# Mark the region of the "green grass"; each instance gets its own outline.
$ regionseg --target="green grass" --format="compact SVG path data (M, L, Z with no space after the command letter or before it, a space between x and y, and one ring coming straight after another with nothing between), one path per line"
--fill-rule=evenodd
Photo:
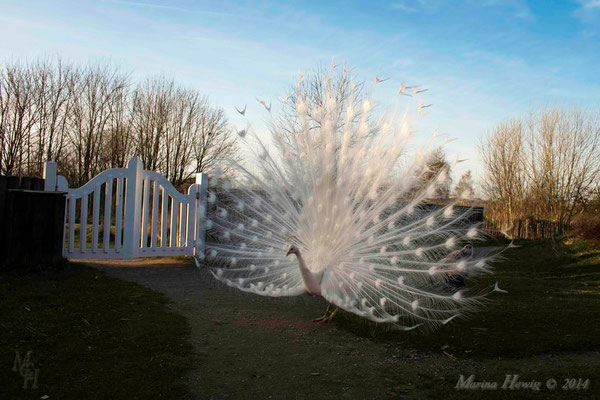
M186 309L196 336L202 338L200 369L195 391L203 398L267 398L424 398L582 398L600 395L600 250L591 249L580 242L523 242L519 248L506 250L503 260L495 265L495 273L468 284L472 289L490 287L497 279L508 294L493 293L484 309L467 320L456 321L432 333L391 331L387 326L372 324L344 312L329 325L312 325L309 320L323 313L326 305L322 300L308 297L270 299L241 293L222 287L207 292L200 308L190 306ZM540 392L507 390L485 391L458 391L454 389L461 374L467 377L474 373L477 380L498 381L501 386L507 374L519 374L521 381L556 379L560 387L552 392L543 387ZM562 386L567 378L590 379L587 390L562 391Z
M3 274L0 278L0 313L1 317L0 364L0 399L37 399L46 394L51 399L110 399L189 398L184 377L195 363L195 356L189 340L189 326L184 318L171 310L167 299L162 295L136 284L108 277L96 270L71 264L66 271L51 276ZM12 369L17 350L23 357L31 349L34 366L40 370L37 389L22 389L23 378Z
M46 393L52 399L186 398L189 390L197 399L224 398L302 398L309 399L372 398L444 399L567 398L600 398L600 251L583 242L571 239L552 242L522 242L503 253L504 259L496 263L494 274L468 282L472 290L490 287L497 279L508 294L493 293L484 309L467 320L457 320L434 332L397 332L346 313L339 314L330 325L313 325L310 320L324 313L325 301L307 296L288 298L265 298L221 286L200 290L170 306L165 297L140 286L110 278L95 270L73 266L66 274L51 278L2 276L0 283L1 338L0 345L0 398L39 398ZM543 390L455 391L460 374L467 377L473 373L478 381L497 381L501 386L507 374L520 374L520 381L540 380ZM22 378L11 370L16 351L33 350L32 360L40 370L38 390L21 390ZM561 390L566 378L590 379L587 390ZM548 378L556 379L559 387L551 392L544 385Z
M528 356L550 351L576 351L600 347L600 250L587 248L582 242L575 244L571 241L543 242L525 241L518 244L522 247L510 250L503 254L504 260L495 267L494 274L478 280L477 287L491 286L495 281L499 281L502 288L509 290L508 294L494 294L485 310L468 321L451 325L437 334L414 338L412 342L425 349L433 349L442 338L456 342L453 346L458 353L470 349L477 357L504 356Z
M79 249L81 245L81 225L78 223L74 223L74 248ZM93 233L93 229L92 224L86 224L86 249L92 249ZM111 224L109 234L109 248L114 249L116 240L116 226ZM101 221L98 228L98 248L103 248L104 244L104 225ZM147 232L147 246L151 246L152 236L152 232L149 228ZM157 245L162 246L160 235L160 231L157 232ZM170 227L167 230L167 237L166 244L170 245L170 241L169 237L170 231ZM69 243L68 232L65 236L65 246L67 247ZM124 240L122 236L120 240Z
M74 226L74 248L76 249L80 248L81 242L81 225L77 223ZM86 224L86 248L91 250L92 246L93 232L93 228L91 224ZM104 224L100 223L98 230L98 248L103 248L104 244ZM116 239L116 227L113 225L111 225L109 235L109 248L114 248ZM65 236L65 246L68 246L68 232Z

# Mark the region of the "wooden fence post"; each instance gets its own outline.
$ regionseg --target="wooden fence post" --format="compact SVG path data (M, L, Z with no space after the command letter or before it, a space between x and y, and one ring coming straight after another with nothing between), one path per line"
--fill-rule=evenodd
M196 173L197 196L195 222L196 226L195 245L194 254L197 255L205 250L206 236L206 230L204 225L201 221L206 216L207 208L208 174L203 173ZM195 257L195 261L198 267L198 262Z
M137 256L139 252L141 236L141 209L143 173L143 163L138 157L134 157L127 163L126 182L126 208L124 221L123 254L126 258L133 258Z
M44 191L56 191L57 185L57 166L56 162L52 161L47 161L44 165L43 175L44 183Z
M197 217L199 193L199 184L192 184L188 189L188 194L190 201L187 210L187 220L186 239L185 243L186 249L186 255L193 256L194 252L194 248L197 238Z

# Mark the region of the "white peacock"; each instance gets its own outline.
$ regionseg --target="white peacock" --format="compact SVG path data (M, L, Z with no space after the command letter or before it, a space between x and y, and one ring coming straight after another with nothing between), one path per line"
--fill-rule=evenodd
M400 118L386 117L370 124L371 106L368 100L360 104L344 103L344 109L332 98L328 98L322 108L308 112L305 100L300 97L295 101L299 128L286 142L275 131L270 146L246 128L240 136L254 157L243 165L232 161L229 166L235 177L233 181L215 173L210 180L207 209L202 211L208 239L197 255L199 264L209 267L215 278L240 290L266 296L294 296L306 293L323 297L337 307L373 321L393 323L406 331L421 325L432 327L438 326L472 310L483 296L465 296L466 289L451 285L455 278L489 271L489 259L485 256L475 257L468 244L482 236L478 226L470 223L470 210L456 207L458 199L437 207L427 206L426 200L434 196L437 188L449 178L444 171L423 182L428 173L426 152L410 151L411 129L408 113ZM338 308L334 312L315 321L329 321ZM314 123L314 113L319 113L319 124Z

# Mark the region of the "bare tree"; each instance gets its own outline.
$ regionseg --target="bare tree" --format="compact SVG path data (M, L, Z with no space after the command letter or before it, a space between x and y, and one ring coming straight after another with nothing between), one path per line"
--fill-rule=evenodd
M442 148L440 146L427 155L425 162L424 169L419 171L419 175L414 191L419 191L424 189L437 179L435 178L444 173L449 178L436 183L435 192L430 197L440 199L448 199L450 194L451 178L450 180L451 167L446 158L446 154Z
M531 209L530 213L537 217L550 219L563 222L570 222L575 214L581 210L586 199L591 193L600 178L600 125L598 120L577 109L567 111L558 109L548 109L529 117L527 123L529 128L525 138L528 147L527 168Z
M129 92L122 90L115 97L112 106L112 111L109 118L107 131L105 136L103 150L104 155L102 164L104 168L124 167L134 152L134 136L132 130L132 120L130 99Z
M69 126L69 138L72 151L70 155L73 167L70 176L72 182L78 185L82 185L102 170L102 147L105 142L104 138L112 115L115 111L115 104L129 84L128 75L122 72L119 68L104 64L96 64L77 71L77 77L73 80L72 95L72 114Z
M453 198L466 198L470 197L474 195L474 189L472 176L470 170L467 170L459 179L453 190Z
M337 113L337 122L336 131L340 131L347 121L341 117L348 107L352 105L358 105L351 119L350 123L356 123L361 120L362 112L361 104L366 97L363 91L363 84L354 79L351 72L339 67L332 68L319 65L313 70L301 76L297 83L289 88L287 95L284 99L282 110L273 124L273 132L276 138L288 148L294 148L294 138L299 130L303 129L303 125L298 116L297 107L300 100L305 105L308 122L311 128L320 126L321 120L328 111L327 104L329 100L335 101L336 107L332 112Z
M524 186L525 182L524 161L523 131L521 121L511 120L496 127L493 132L480 143L480 150L485 168L485 177L482 187L487 198L494 200L489 207L489 214L493 214L501 218L500 224L510 225L513 219L521 217L524 197Z
M35 125L34 140L32 151L34 155L34 163L30 166L28 174L35 175L41 175L45 160L62 160L64 150L66 145L66 131L70 117L71 101L71 95L70 90L73 86L73 67L65 65L59 57L55 61L47 59L39 61L32 66L32 74L34 81L34 111L37 116Z
M208 100L197 91L177 86L173 81L162 78L154 78L146 81L135 90L133 97L133 108L132 112L133 130L136 136L137 152L147 167L161 172L176 186L180 186L194 173L213 168L226 158L235 157L237 149L234 137L228 125L223 110L214 108L208 104Z
M35 101L34 80L32 76L31 69L24 65L13 63L4 66L0 73L0 172L5 175L22 174L26 171L32 161L31 146L32 135L31 131L39 116L34 111Z
M237 158L237 146L222 109L212 107L206 98L196 90L176 85L173 80L160 77L148 79L131 91L129 77L118 68L104 63L91 64L82 69L57 59L40 59L32 63L15 63L3 65L0 70L0 172L7 174L20 174L41 175L45 160L58 161L60 172L66 176L72 185L81 185L106 168L123 167L131 156L137 155L141 157L146 167L164 174L175 186L182 186L194 173L214 168L226 158Z
M207 106L199 118L198 128L194 140L194 151L195 165L194 172L201 172L211 170L222 164L224 160L229 159L238 160L238 153L237 143L232 130L229 126L223 110ZM222 168L224 172L227 168Z
M200 96L198 92L188 89L178 88L174 94L171 122L166 132L166 139L164 145L162 170L164 175L176 186L181 186L185 180L189 178L193 172L191 165L194 157L194 142L198 140L197 135L200 129L200 123L201 115L207 111L206 99Z
M148 79L136 88L133 94L132 122L134 131L136 136L136 152L140 157L147 169L158 170L160 165L161 157L161 145L165 138L169 123L169 119L173 108L173 94L175 90L175 84L173 80L169 80L162 77Z
M489 212L497 221L509 226L514 219L530 217L570 223L575 215L582 210L584 204L600 178L600 126L598 118L578 110L545 109L538 113L531 113L526 120L513 120L498 126L482 143L480 147L485 168L485 176L483 188L490 203Z

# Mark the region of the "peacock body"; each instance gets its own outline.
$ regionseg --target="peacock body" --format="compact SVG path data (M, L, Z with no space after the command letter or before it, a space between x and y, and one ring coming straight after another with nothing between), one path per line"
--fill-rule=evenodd
M217 172L210 179L207 207L200 210L208 238L196 255L199 264L209 267L215 278L240 290L266 296L294 296L307 292L321 295L329 302L347 311L373 321L394 323L407 330L422 324L433 328L469 311L479 302L480 296L468 297L463 289L448 290L449 278L488 271L488 259L470 254L462 257L459 249L481 236L480 227L470 222L470 210L456 207L458 199L433 207L428 202L438 193L437 188L449 179L446 171L431 175L426 162L428 152L411 148L412 129L408 112L400 118L382 117L375 122L368 99L360 104L340 103L329 97L321 108L309 109L302 97L298 97L296 104L298 128L286 141L275 129L270 145L248 129L240 132L240 137L252 155L252 164L230 163L228 177ZM318 294L311 290L299 264L301 260L318 285ZM301 257L290 255L290 248L296 248Z

